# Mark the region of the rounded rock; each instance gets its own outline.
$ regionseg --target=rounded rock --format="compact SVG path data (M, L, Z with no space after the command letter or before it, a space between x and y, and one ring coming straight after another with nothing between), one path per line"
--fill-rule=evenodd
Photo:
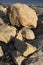
M1 45L0 48L0 57L2 57L4 55Z
M20 39L23 40L23 37L24 39L29 39L29 40L32 40L35 39L35 35L34 32L31 29L28 28L23 28L19 31L19 33L18 33L19 36L17 36L18 37L18 39ZM21 36L20 36L21 35Z
M25 27L36 28L37 26L37 22L38 18L36 14L35 10L34 10L27 5L25 4L18 3L11 5L10 8L8 6L8 13L10 20L10 21L12 25L16 25L18 23Z

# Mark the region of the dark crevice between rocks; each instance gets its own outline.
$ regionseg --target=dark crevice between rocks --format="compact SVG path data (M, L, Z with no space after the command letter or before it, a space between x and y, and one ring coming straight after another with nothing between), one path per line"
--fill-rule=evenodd
M0 12L0 18L2 18L3 22L9 25L10 25L10 22L8 21L10 21L7 15L8 14L5 14L1 9Z

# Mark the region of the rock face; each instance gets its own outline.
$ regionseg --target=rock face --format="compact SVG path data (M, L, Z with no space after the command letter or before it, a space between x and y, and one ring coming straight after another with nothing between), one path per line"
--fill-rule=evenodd
M37 24L38 17L37 16L35 10L34 10L26 5L24 4L23 4L18 3L14 4L9 7L8 8L8 13L10 20L11 24L14 25L18 24L18 23L25 27L30 27L34 28L32 27L36 28Z
M5 24L4 24L0 26L0 41L6 42L6 43L12 38L10 37L15 37L16 33L16 28L12 26L9 26Z

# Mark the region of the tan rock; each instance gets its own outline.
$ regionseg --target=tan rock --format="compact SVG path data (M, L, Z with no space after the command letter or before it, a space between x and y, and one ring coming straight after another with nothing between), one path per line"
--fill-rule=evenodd
M27 44L27 47L26 51L22 54L25 56L27 56L33 53L37 50L36 47L35 47L28 43L25 44Z
M25 58L22 56L18 57L17 56L16 60L18 64L19 65L21 65L22 62Z
M27 28L22 28L19 32L17 37L20 41L20 39L23 40L23 38L31 40L31 39L35 39L35 35L33 31L31 29Z
M7 8L6 8L1 5L0 6L0 11L3 11L5 14L7 12Z
M26 39L35 39L35 35L33 31L29 29L27 29L26 32Z
M5 24L2 24L4 25L0 26L0 41L6 42L6 43L12 38L10 37L15 37L16 33L16 28L12 26L9 26Z
M34 28L32 27L36 28L37 24L38 17L37 16L35 10L34 10L25 4L17 3L12 5L11 4L10 8L8 7L9 12L8 13L10 20L10 21L12 25L17 25L15 24L19 23L23 26L28 27L32 28L30 27Z
M2 57L4 55L1 45L0 48L0 57Z
M16 38L22 41L23 39L21 32L18 33Z

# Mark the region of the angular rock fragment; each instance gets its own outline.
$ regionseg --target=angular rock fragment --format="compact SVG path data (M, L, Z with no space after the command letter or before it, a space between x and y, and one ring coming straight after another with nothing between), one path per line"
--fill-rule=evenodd
M23 39L21 32L19 30L19 33L18 33L16 38L22 41Z
M25 44L27 44L27 47L26 51L22 54L25 56L27 56L33 53L37 50L36 47L35 47L28 43Z
M5 24L4 24L0 26L0 41L2 41L6 43L12 38L10 37L15 37L16 33L16 28L12 26L9 26Z
M35 10L34 10L25 4L17 3L15 4L14 4L9 7L8 8L8 13L10 20L11 24L13 25L20 24L23 26L31 28L36 28L37 24L38 17L37 16ZM18 26L19 25L17 25L17 26Z
M0 57L2 57L4 55L1 45L0 48Z

